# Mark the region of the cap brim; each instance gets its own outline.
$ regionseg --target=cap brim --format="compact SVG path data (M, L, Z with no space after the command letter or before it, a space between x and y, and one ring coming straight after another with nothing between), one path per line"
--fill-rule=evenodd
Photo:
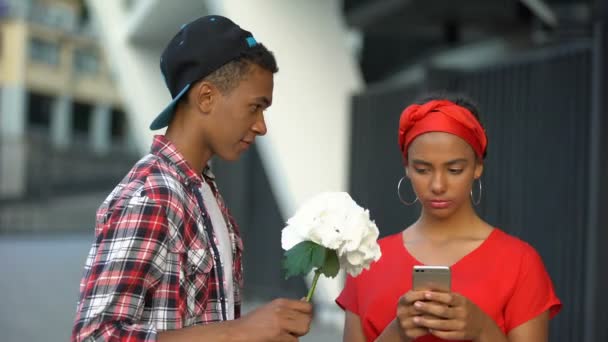
M157 115L155 119L152 122L149 127L152 130L156 130L161 129L168 126L174 113L176 106L179 101L187 92L190 87L190 84L187 84L180 92L167 106L161 113Z

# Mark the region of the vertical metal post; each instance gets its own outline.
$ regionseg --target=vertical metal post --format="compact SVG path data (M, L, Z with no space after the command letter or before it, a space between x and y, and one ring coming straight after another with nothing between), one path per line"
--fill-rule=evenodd
M605 291L608 286L608 272L606 272L606 263L608 259L608 249L605 245L608 241L608 92L608 6L604 0L598 0L594 2L595 8L593 12L597 15L593 24L592 97L592 108L590 124L590 157L589 192L589 211L587 233L587 243L585 291L584 341L590 342L603 341L608 341L608 314L605 308L608 304L608 295Z

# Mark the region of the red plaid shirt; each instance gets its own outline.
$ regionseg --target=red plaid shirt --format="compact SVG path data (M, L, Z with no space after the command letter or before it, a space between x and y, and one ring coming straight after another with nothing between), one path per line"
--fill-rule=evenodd
M202 205L200 188L204 179L211 187L223 212L232 242L235 318L240 316L240 290L242 286L242 241L236 226L217 190L213 176L207 168L201 177L187 163L172 143L163 136L155 136L150 153L140 160L97 210L95 231L96 239L89 253L80 287L80 294L72 337L73 341L104 341L108 340L133 341L155 341L157 332L225 320L224 286L218 280L225 279L217 250L217 240L212 231L207 213Z

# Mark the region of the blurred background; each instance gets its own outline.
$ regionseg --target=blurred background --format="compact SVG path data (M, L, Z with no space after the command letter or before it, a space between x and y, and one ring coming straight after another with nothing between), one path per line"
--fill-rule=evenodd
M448 90L466 94L477 100L490 142L483 180L483 196L478 210L488 222L531 243L541 254L565 308L551 323L551 341L608 341L608 269L608 227L608 3L601 0L315 0L305 1L259 0L0 0L0 328L2 341L62 341L69 340L83 265L93 237L95 210L136 161L148 151L153 132L148 131L149 122L170 101L157 65L161 50L183 23L205 14L221 14L232 18L276 54L280 70L275 79L274 103L267 113L268 134L236 163L212 161L224 197L239 222L245 241L245 311L278 296L301 298L307 292L307 279L284 280L281 267L280 229L302 201L320 191L348 191L359 204L369 209L383 236L400 231L413 221L420 209L401 205L395 191L403 172L396 140L400 111L425 91ZM342 314L333 303L342 285L340 278L322 281L315 294L316 322L304 341L341 341Z

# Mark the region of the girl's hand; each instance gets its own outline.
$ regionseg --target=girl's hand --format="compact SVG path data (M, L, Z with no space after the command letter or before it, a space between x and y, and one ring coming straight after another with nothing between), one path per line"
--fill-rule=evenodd
M400 298L398 304L396 318L396 322L400 331L399 331L402 339L409 341L421 336L429 334L428 329L415 323L415 320L420 318L423 313L416 308L414 304L425 300L425 295L426 291L419 291L411 290L401 297Z
M451 293L428 291L424 291L421 300L419 295L411 297L416 299L412 304L413 308L409 312L415 312L419 313L410 318L417 330L410 329L417 332L423 329L440 338L448 340L479 340L483 330L491 318L486 315L479 307L465 297L457 293Z

